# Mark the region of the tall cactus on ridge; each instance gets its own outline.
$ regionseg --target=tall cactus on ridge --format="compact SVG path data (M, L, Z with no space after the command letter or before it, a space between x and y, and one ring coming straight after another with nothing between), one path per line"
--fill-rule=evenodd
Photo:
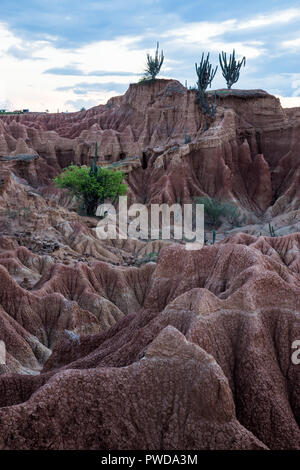
M211 86L211 83L215 75L218 68L218 66L214 69L213 70L212 65L209 61L209 52L207 55L205 59L204 58L204 53L202 53L201 61L198 67L197 63L195 63L195 67L198 78L198 79L197 83L199 92L200 92L204 93L208 86L212 87Z
M246 59L244 56L242 60L236 62L235 55L235 51L233 48L233 52L234 53L230 54L229 61L227 64L227 58L226 53L222 51L222 56L220 53L219 56L219 60L222 71L223 77L225 78L227 85L228 89L231 89L232 85L238 81L241 67L246 64Z
M198 66L195 62L195 67L198 78L197 83L198 90L197 95L197 99L201 107L203 113L213 118L216 113L216 94L214 97L214 102L210 103L209 97L207 96L206 91L207 87L210 86L218 68L218 65L213 69L212 65L209 61L209 52L205 58L203 53L202 53L201 61ZM208 128L208 124L206 124L206 128Z
M163 50L159 56L159 42L157 42L157 47L154 59L148 52L147 57L147 62L146 71L145 69L146 74L150 76L152 80L154 80L160 71L161 67L163 63L164 59Z

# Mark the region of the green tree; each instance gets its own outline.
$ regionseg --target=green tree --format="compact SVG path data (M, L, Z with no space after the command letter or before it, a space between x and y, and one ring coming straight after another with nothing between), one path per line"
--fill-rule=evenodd
M122 171L116 171L106 168L98 167L95 165L90 168L83 166L79 167L79 166L72 165L67 168L58 176L54 180L55 185L60 188L65 188L70 189L77 198L83 202L84 208L87 214L91 216L95 214L98 205L109 199L114 202L118 196L126 194L127 190L127 185L123 183L124 175Z
M159 56L159 43L157 43L157 47L156 51L155 56L154 58L148 54L147 55L147 63L145 71L147 76L151 77L152 80L154 80L160 71L161 67L163 63L164 59L163 50Z

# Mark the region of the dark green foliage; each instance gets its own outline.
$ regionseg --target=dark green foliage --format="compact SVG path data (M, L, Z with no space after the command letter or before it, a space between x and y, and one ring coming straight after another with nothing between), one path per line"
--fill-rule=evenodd
M146 80L148 75L153 81L154 80L160 71L161 67L163 63L164 59L163 50L159 56L159 43L157 43L157 47L156 51L155 56L154 58L148 54L147 55L147 63L145 71L146 73Z
M97 175L98 169L99 168L100 168L100 164L98 168L97 164L98 160L98 142L96 142L95 145L95 155L93 160L93 158L91 159L90 168L90 176Z
M213 100L210 100L210 98L207 93L203 92L199 90L197 94L197 99L200 105L202 112L210 117L215 117L217 109L216 94L215 92L214 95Z
M235 51L233 48L233 52L234 53L230 54L229 62L227 62L227 60L226 53L222 51L222 56L220 53L219 56L219 60L222 71L222 73L226 81L228 89L231 89L232 85L238 81L241 67L246 64L246 59L244 56L242 60L236 62L235 55Z
M215 69L212 68L212 64L210 64L209 59L209 52L207 55L206 59L204 59L204 53L202 53L202 57L199 66L195 63L196 72L198 77L197 85L199 92L202 92L203 94L209 85L211 88L211 83L216 73L218 67L217 65Z
M229 202L228 202L223 203L223 204L226 215L226 220L232 225L236 227L240 227L245 221L246 219L245 217L241 217L241 214L238 208L234 205Z
M136 83L139 85L145 84L148 85L152 84L155 81L150 77L143 77Z
M208 222L209 223L214 226L217 226L220 218L223 213L223 204L219 201L217 199L206 197L196 197L195 200L196 204L203 204L204 206L204 212Z
M211 87L211 83L216 73L218 66L213 70L212 65L209 61L209 53L204 59L204 53L202 53L202 57L199 66L195 63L196 72L198 77L197 84L197 99L200 105L202 112L206 115L210 117L215 117L217 108L216 99L216 94L215 94L212 102L209 97L205 91L209 85ZM208 129L208 124L206 126Z
M135 264L139 266L143 264L145 264L149 262L155 262L156 264L158 257L159 253L155 252L151 252L143 257L136 260Z
M221 222L221 217L226 219L233 224L237 219L240 223L240 215L238 209L234 205L229 202L221 202L215 198L205 197L196 197L194 200L196 204L204 204L204 210L206 221L209 224L214 227L218 227Z

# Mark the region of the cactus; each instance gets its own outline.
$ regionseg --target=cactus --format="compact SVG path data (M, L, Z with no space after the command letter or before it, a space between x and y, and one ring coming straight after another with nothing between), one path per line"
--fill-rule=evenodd
M207 94L208 93L202 92L199 90L197 94L197 98L203 113L211 117L215 117L217 109L216 91L214 94L213 102L211 103Z
M95 172L99 171L98 170L97 161L98 163L98 143L96 140L95 146L95 150L94 165Z
M215 69L212 69L212 64L210 64L209 59L209 52L207 55L206 59L204 59L204 53L202 53L202 57L199 65L198 67L196 62L195 67L198 78L197 84L198 86L198 90L203 93L204 93L208 86L208 84L211 88L211 83L216 73L218 67L217 65Z
M195 63L196 72L198 77L197 86L198 91L197 94L197 99L199 103L203 113L212 117L216 116L216 111L217 107L216 102L216 93L214 93L214 99L211 104L208 96L205 91L209 85L211 87L211 83L216 73L218 66L214 69L212 69L212 66L209 61L209 55L208 53L206 59L204 59L204 53L202 53L202 57L199 66Z
M222 56L220 53L219 56L219 60L222 71L223 77L225 78L227 85L228 89L231 89L232 85L238 81L241 67L246 64L246 60L245 56L241 61L236 61L235 56L235 51L233 48L233 52L234 53L230 54L229 63L227 63L227 60L226 53L222 51Z
M216 239L216 232L215 228L212 232L212 243L214 246Z
M269 221L269 228L270 236L272 237L276 237L275 230L274 228L270 223Z
M155 56L154 58L148 54L147 55L147 64L145 72L146 72L147 76L150 76L152 80L154 80L160 71L161 67L163 63L164 59L163 51L161 51L160 57L158 52L159 48L159 42L157 42L157 47L156 51Z
M93 158L91 159L90 168L90 175L95 174L93 175L97 175L98 171L99 167L100 169L100 164L99 166L97 165L98 159L98 144L96 141L95 146L95 151L94 160Z

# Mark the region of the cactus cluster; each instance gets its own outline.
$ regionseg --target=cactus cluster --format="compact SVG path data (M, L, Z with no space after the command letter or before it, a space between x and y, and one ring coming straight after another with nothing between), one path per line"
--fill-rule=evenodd
M234 53L230 54L229 61L228 63L227 60L226 53L222 51L222 56L220 53L219 56L219 60L222 71L222 74L226 81L228 89L231 89L231 86L238 81L241 67L246 64L246 59L244 56L242 60L236 62L235 55L235 51L233 48L233 52Z
M157 42L157 46L154 58L149 54L147 54L147 63L145 73L146 71L146 77L145 77L147 80L147 76L151 77L151 80L154 80L160 71L162 65L164 60L164 55L162 50L159 56L159 42Z
M209 52L207 55L205 59L204 58L204 53L202 53L202 57L199 66L195 62L195 67L198 78L197 85L200 92L204 93L208 86L212 87L211 86L212 81L215 76L218 66L214 69L213 70L212 65L209 61Z
M214 68L209 61L209 55L208 53L205 59L203 52L199 65L195 64L196 71L198 79L197 82L197 99L202 109L203 113L211 117L215 116L217 107L216 100L216 95L214 98L214 103L209 102L209 98L205 92L208 86L211 86L212 81L215 76L218 66ZM237 61L235 57L235 49L229 57L229 61L227 63L227 57L226 53L222 51L222 54L219 54L219 60L223 75L226 81L228 89L230 89L232 85L238 81L241 67L246 64L246 59L244 56L242 60Z

